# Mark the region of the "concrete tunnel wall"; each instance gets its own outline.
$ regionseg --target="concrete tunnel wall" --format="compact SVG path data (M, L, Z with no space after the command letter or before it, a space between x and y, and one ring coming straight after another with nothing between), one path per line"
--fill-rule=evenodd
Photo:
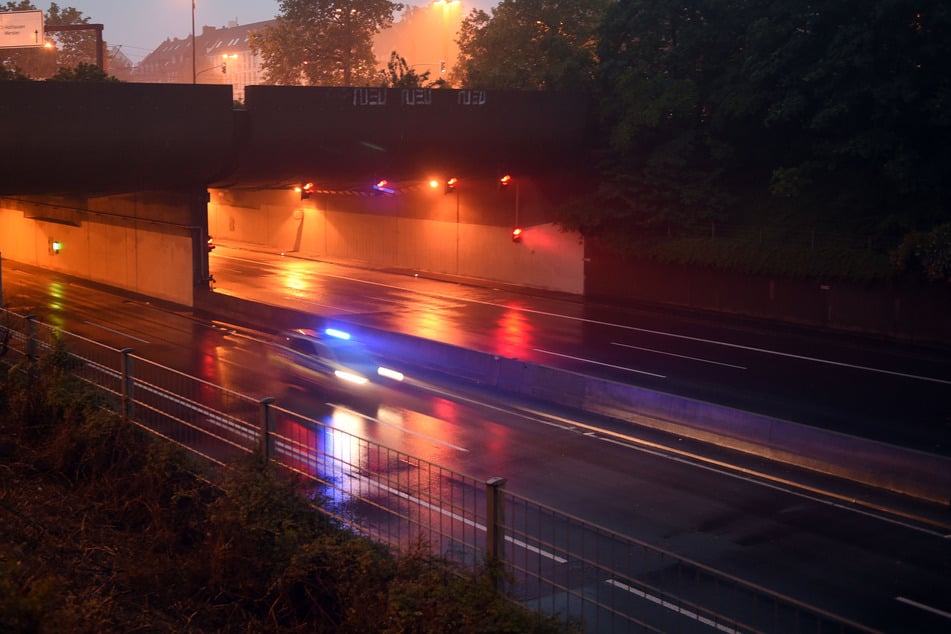
M352 325L352 330L364 336L373 349L388 359L518 395L525 396L658 429L943 505L951 504L951 459L695 400L458 347L430 340ZM271 305L251 302L220 292L203 292L197 297L196 310L232 323L241 323L265 329L319 327L322 317Z
M515 220L510 196L504 209L498 209L494 181L482 183L483 192L468 192L466 196L444 195L441 187L435 192L427 184L395 197L360 196L349 193L318 193L303 202L291 189L255 192L212 190L208 216L209 233L219 242L278 252L379 267L464 276L576 294L584 293L584 245L580 234L562 231L551 223L543 221L544 210L536 208L545 202L526 195L522 241L514 243L510 237Z
M0 253L4 258L89 280L186 306L193 306L196 284L203 284L201 270L207 271L207 258L202 241L205 207L204 200L182 193L153 192L91 199L34 197L0 198ZM61 250L55 254L51 246L54 241L61 243Z

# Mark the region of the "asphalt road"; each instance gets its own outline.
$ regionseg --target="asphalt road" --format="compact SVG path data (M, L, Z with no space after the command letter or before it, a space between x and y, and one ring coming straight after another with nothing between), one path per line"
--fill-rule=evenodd
M97 290L56 275L17 270L4 262L4 303L8 309L36 314L40 320L118 348L131 347L144 357L255 397L274 396L285 406L320 420L347 425L347 431L477 478L506 476L511 491L883 631L945 632L951 624L951 520L946 509L929 508L843 483L759 462L710 447L567 411L545 409L538 403L503 401L463 385L430 385L427 376L405 389L387 390L371 401L326 393L319 386L289 384L268 365L268 336L195 320L189 313ZM241 284L269 286L284 275L287 302L298 292L321 306L320 312L379 327L378 319L401 322L450 342L495 345L498 352L550 355L571 330L582 333L592 327L588 322L553 316L562 334L550 340L548 325L526 326L528 317L553 311L512 303L536 301L486 289L426 280L377 277L375 273L333 267L328 289L309 266L319 264L277 259L260 267L262 280L243 272ZM459 320L471 307L491 335ZM572 300L541 298L556 305L578 306ZM448 299L446 287L462 290L464 297ZM750 474L769 470L773 478L766 480ZM412 283L423 287L421 297L406 287ZM738 359L724 356L712 360L732 364ZM281 262L291 262L291 268L281 273ZM238 266L250 266L241 253Z
M211 256L210 266L220 290L268 303L289 306L355 324L419 336L511 358L549 365L942 455L951 455L951 348L905 344L840 333L826 333L704 314L652 310L607 305L561 294L533 293L359 268L278 255L219 247Z

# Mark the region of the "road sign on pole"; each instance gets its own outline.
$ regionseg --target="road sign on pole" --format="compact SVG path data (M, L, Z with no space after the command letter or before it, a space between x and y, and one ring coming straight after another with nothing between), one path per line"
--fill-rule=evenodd
M14 48L41 47L45 44L44 21L44 15L42 11L0 12L0 48Z

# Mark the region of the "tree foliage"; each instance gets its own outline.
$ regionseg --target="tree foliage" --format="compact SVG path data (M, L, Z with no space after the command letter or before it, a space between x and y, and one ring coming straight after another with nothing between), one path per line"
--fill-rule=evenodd
M441 78L433 81L429 79L431 74L429 70L419 73L409 66L404 58L400 56L396 51L392 51L384 76L384 86L394 88L421 88L446 87L446 81Z
M120 81L115 77L110 75L104 71L96 64L81 63L74 67L61 67L48 81L116 82Z
M454 82L473 88L500 89L585 90L591 85L597 61L595 54L596 43L595 34L610 0L502 0L490 15L481 10L473 10L463 21L457 40L460 50Z
M255 34L252 43L253 49L261 55L267 84L341 86L379 84L379 78L372 43L375 34L392 24L394 13L402 9L403 4L387 0L282 0L276 23Z
M584 230L638 232L645 228L687 228L720 220L742 220L737 209L772 198L774 208L794 209L799 222L848 230L861 228L898 241L905 232L934 226L948 219L951 200L946 178L951 171L951 82L945 60L951 58L951 8L938 0L849 0L819 4L806 0L619 0L610 6L598 32L598 143L603 152L599 186L588 199L565 207L565 225Z

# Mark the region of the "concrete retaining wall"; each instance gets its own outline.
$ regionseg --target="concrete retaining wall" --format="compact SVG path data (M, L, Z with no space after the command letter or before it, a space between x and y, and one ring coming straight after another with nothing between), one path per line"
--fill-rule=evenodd
M476 183L466 182L466 193L444 195L441 184L437 190L425 184L394 197L325 192L303 201L290 189L252 192L212 190L208 213L209 232L219 242L384 268L394 268L474 278L580 295L584 292L584 244L580 235L561 231L551 223L541 221L550 202L527 180L519 196L520 221L524 222L522 240L516 244L510 239L515 220L515 196L497 193L494 180Z
M944 505L951 503L951 460L937 456L726 407L453 346L441 342L354 326L382 356L506 392L545 400L563 406L629 421L846 479ZM221 293L200 293L196 300L196 309L219 318L266 328L292 328L305 323L314 326L315 316L284 308L251 302Z
M92 199L0 198L0 253L8 259L187 306L193 303L195 286L202 278L202 267L207 272L207 257L200 237L204 230L200 225L188 223L188 219L196 216L203 221L204 202L195 210L195 202L190 195L132 195ZM54 241L62 246L57 254L51 249ZM159 221L164 216L169 220Z

